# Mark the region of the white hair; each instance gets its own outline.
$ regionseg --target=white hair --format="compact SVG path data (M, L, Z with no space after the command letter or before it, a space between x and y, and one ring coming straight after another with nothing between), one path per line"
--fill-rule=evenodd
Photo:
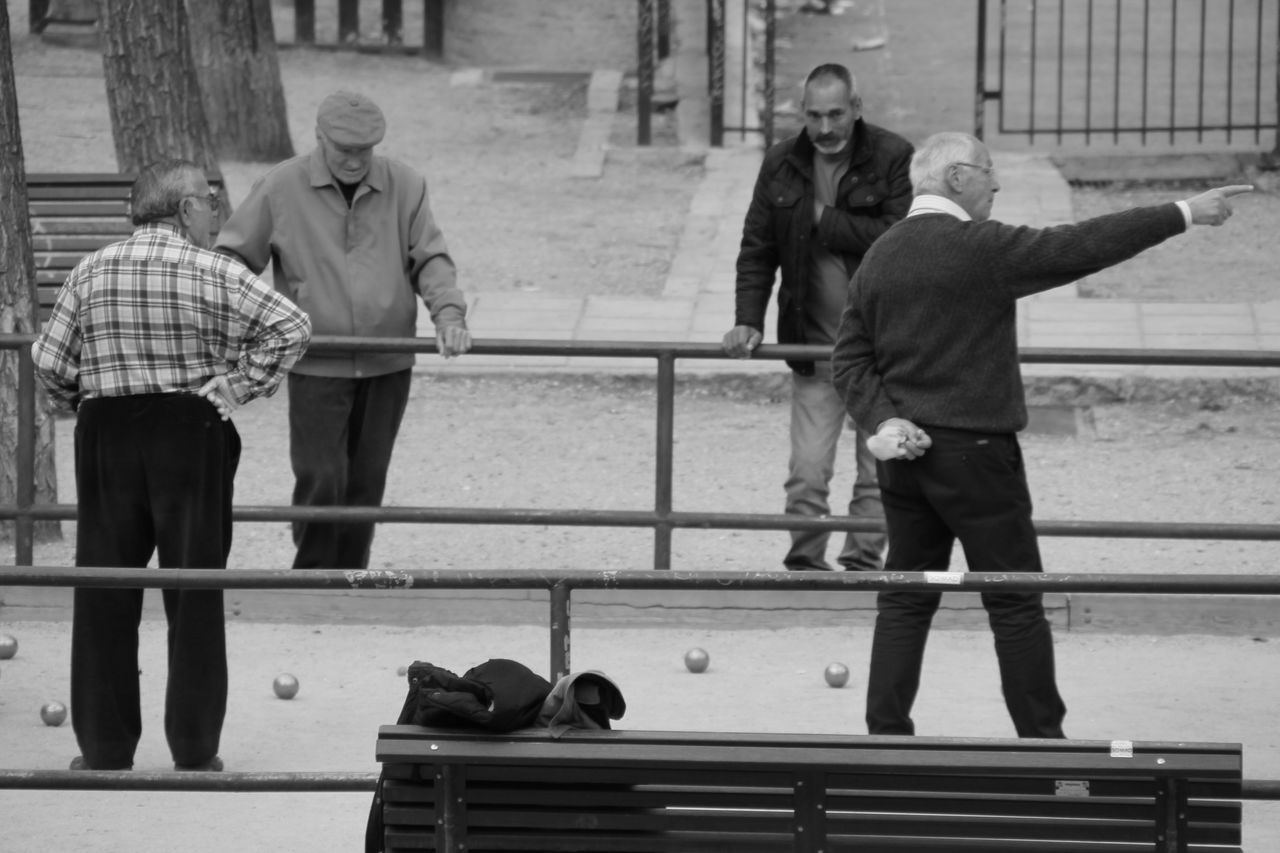
M914 152L909 169L909 177L916 194L928 193L946 195L947 170L952 164L960 162L974 162L978 156L982 143L976 138L963 132L941 132L932 135Z

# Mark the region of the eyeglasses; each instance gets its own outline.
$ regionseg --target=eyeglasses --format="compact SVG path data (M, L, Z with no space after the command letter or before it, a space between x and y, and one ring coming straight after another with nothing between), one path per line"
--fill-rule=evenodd
M961 166L965 166L981 170L989 177L994 176L995 172L995 166L985 166L975 163L963 162L957 161L951 165Z
M213 213L217 213L220 208L220 199L216 192L211 191L206 195L195 195L187 196L187 198L199 198L205 200Z

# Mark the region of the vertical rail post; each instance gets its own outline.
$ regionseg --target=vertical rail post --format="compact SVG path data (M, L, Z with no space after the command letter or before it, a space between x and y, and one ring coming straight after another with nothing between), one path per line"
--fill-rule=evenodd
M570 622L571 589L567 583L561 581L552 585L549 592L549 624L551 680L553 684L570 672L571 649Z
M1115 34L1114 55L1113 111L1112 115L1113 131L1113 144L1118 144L1119 140L1121 91L1120 87L1121 67L1122 18L1121 13L1121 5L1117 2L1115 12Z
M36 34L42 32L45 27L44 20L48 13L48 8L50 0L29 0L28 10L29 26L29 33Z
M1177 121L1176 122L1177 68L1177 39L1178 3L1173 3L1170 7L1170 60L1169 97L1169 140L1171 144L1175 142Z
M710 119L710 144L714 147L722 147L724 143L725 71L726 36L725 31L725 0L707 0L708 20L708 65L709 79L708 84Z
M668 520L672 509L675 366L675 355L667 350L658 356L657 399L655 498L655 513L658 519L655 525L654 568L660 570L670 570L671 556L672 526Z
M656 13L656 46L658 60L667 59L670 55L671 49L670 45L671 39L671 0L657 0Z
M382 32L385 43L389 45L399 45L403 43L403 7L402 0L382 0Z
M764 107L761 119L765 150L772 146L774 138L775 71L776 19L776 0L765 0L765 46L763 88Z
M1272 156L1274 163L1280 164L1280 13L1277 17L1276 52L1276 82L1275 91L1277 114L1276 122L1275 141Z
M1084 128L1086 145L1091 144L1092 120L1092 103L1094 44L1094 0L1089 0L1087 7L1086 40L1085 91L1085 111ZM1061 142L1061 132L1058 140Z
M986 90L985 77L987 0L977 0L977 28L975 53L974 126L974 136L979 140L984 140L985 120L985 94Z
M1203 142L1205 125L1204 113L1205 107L1206 72L1207 20L1207 11L1206 0L1201 0L1199 28L1199 52L1197 98L1197 142Z
M438 59L443 58L445 49L445 0L424 0L423 31L423 53L429 57Z
M1234 64L1235 0L1230 0L1228 7L1227 32L1227 48L1225 57L1227 78L1226 85L1226 96L1227 114L1225 119L1227 144L1232 141L1232 135L1234 111L1233 99L1234 91Z
M1056 142L1061 145L1064 108L1064 86L1063 81L1065 57L1065 2L1059 5L1058 26L1057 85L1057 113L1055 123L1057 130ZM1035 37L1035 9L1033 5L1033 45ZM1034 115L1034 85L1033 87L1032 103ZM1034 65L1034 52L1033 55L1033 81L1035 72ZM1030 141L1034 141L1034 133L1033 133Z
M34 520L31 513L35 500L35 386L32 350L28 347L17 347L18 363L18 420L16 474L16 495L18 514L14 525L15 547L15 564L21 566L33 566Z
M1145 146L1147 138L1149 107L1148 103L1149 95L1150 45L1150 0L1144 0L1143 13L1142 84L1141 107L1141 143Z
M751 14L751 0L742 0L742 28L739 38L739 43L742 47L740 54L739 79L741 83L739 91L739 117L738 134L739 140L745 139L747 127L748 106L749 100L750 62L752 53Z
M1261 144L1261 137L1262 123L1261 119L1263 44L1262 26L1263 20L1263 6L1260 2L1257 7L1257 19L1254 27L1255 31L1254 100L1254 144ZM1280 107L1280 67L1277 67L1277 106ZM1277 57L1280 58L1280 33L1277 37ZM1280 130L1280 112L1277 112L1277 129Z
M300 44L310 45L315 43L315 0L295 0L294 5L295 19L294 23L295 35L295 41Z
M360 36L359 11L359 0L338 0L338 43L344 45L358 43Z
M1008 7L1007 0L1000 0L1000 7L998 62L997 66L998 86L997 128L999 132L1004 132L1005 126L1005 103L1004 96L1007 91L1006 58L1006 53L1008 22ZM1032 58L1034 63L1034 45L1032 45Z
M637 33L637 49L638 53L637 70L637 144L641 146L651 145L651 117L654 82L654 8L656 0L638 0Z

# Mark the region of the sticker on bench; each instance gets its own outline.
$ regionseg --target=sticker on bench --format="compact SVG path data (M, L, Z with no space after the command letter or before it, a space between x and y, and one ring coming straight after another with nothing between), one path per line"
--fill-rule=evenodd
M1111 740L1110 755L1113 758L1133 758L1133 742L1129 740Z
M1090 783L1086 780L1055 780L1055 796L1064 797L1090 797Z
M951 572L923 572L924 578L926 584L959 585L963 584L963 573L959 572Z

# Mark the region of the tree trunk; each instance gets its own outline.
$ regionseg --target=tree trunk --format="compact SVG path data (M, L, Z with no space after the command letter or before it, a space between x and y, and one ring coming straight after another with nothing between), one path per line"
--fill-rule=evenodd
M223 157L238 160L275 162L292 156L294 152L289 133L285 99L280 74L270 0L187 0L193 34L192 49L215 150Z
M167 0L101 0L100 15L105 82L118 167L123 172L133 172L165 156L191 160L210 174L219 174L190 44L185 5Z
M25 170L12 57L8 7L0 4L0 334L31 334L36 330L37 298L28 208ZM19 355L17 350L0 350L0 502L13 505L17 499L17 450ZM48 408L38 403L36 418L35 501L43 503L57 502L53 421L42 413ZM36 534L44 539L60 536L59 522L42 522L36 526ZM0 528L5 539L12 534L13 522L6 520Z

